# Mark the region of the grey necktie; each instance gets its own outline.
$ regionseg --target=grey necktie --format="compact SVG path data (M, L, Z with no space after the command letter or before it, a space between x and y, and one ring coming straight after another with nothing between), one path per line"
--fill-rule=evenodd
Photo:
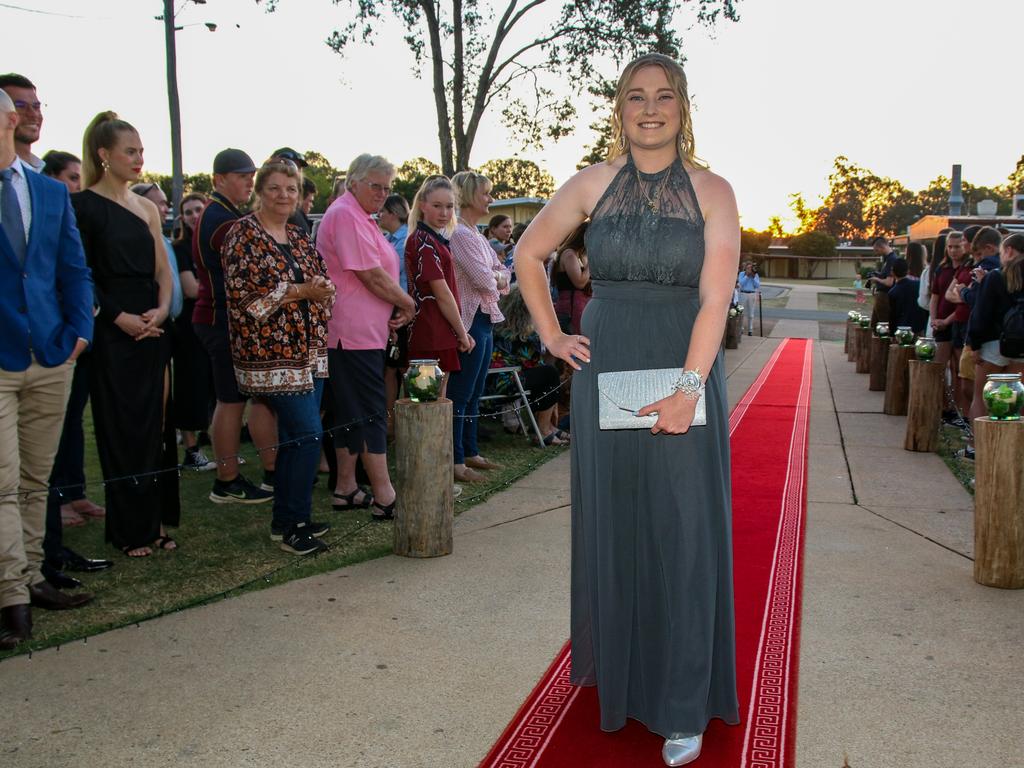
M17 194L13 184L14 168L8 168L0 172L0 179L3 183L0 193L0 223L20 265L24 265L26 253L26 243L22 213Z

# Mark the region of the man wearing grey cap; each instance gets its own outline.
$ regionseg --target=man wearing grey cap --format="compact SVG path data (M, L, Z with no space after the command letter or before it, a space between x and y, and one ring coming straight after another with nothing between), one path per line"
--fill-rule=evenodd
M194 331L210 357L217 401L210 430L218 473L209 498L216 503L258 504L272 501L275 452L271 450L261 451L260 455L264 470L264 481L259 488L239 474L237 457L246 398L238 392L231 355L226 307L225 283L220 248L227 232L242 213L239 209L252 197L256 167L249 155L240 149L228 148L215 155L213 167L214 191L195 228L192 250L198 285L198 292L192 318ZM265 403L253 401L249 416L249 430L256 447L276 444L276 426L273 414Z

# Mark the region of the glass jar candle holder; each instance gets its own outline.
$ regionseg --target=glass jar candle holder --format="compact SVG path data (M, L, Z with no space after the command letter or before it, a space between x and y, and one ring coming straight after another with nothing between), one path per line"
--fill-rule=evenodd
M850 310L848 313L848 321L855 323L859 323L860 313L856 310Z
M906 347L911 347L914 343L914 334L910 326L899 326L895 332L894 337L899 346Z
M419 359L410 361L410 365L404 380L406 392L410 400L414 402L432 402L438 400L445 373L438 367L438 360Z
M917 340L915 344L915 352L917 360L929 362L933 361L935 356L937 347L934 338L930 337L922 337Z
M870 317L866 315L861 314L859 318L859 327L866 329L870 328Z
M881 321L877 323L875 327L875 332L878 337L883 339L887 339L890 334L890 327L888 322Z
M988 375L982 393L984 402L989 418L996 421L1012 421L1019 420L1024 400L1024 385L1021 381L1021 373L997 373Z

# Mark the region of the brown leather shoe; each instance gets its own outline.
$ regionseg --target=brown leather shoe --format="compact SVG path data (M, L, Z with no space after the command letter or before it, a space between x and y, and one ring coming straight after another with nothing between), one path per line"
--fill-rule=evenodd
M501 469L501 465L481 456L476 456L474 457L467 457L465 461L466 466L474 469L485 470Z
M455 481L461 483L471 483L486 482L487 478L483 475L471 468L467 467L463 470L455 469L454 474Z
M94 595L86 593L69 594L61 592L45 581L44 581L29 587L31 605L48 610L67 610L81 607L92 601Z
M12 650L19 644L31 638L32 621L31 614L31 607L27 604L19 604L0 609L0 650Z

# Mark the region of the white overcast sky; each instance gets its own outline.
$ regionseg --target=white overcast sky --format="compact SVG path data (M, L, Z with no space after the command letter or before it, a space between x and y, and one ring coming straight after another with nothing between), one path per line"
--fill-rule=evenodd
M972 184L1001 184L1024 151L1021 34L1024 29L1024 0L741 0L739 24L721 24L712 36L700 28L686 32L685 43L698 153L735 186L745 227L764 227L772 214L789 215L788 194L801 191L813 201L825 191L832 160L839 154L917 190L958 162ZM280 145L320 151L338 168L363 151L381 153L398 162L417 156L438 157L430 80L416 80L397 25L385 25L374 47L355 49L342 59L322 42L345 14L328 0L281 0L278 12L268 15L251 0L209 0L205 6L186 5L178 23L216 22L215 34L195 25L177 33L185 171L209 170L214 153L226 146L242 147L258 161ZM140 128L149 170L170 172L164 49L160 0L5 0L0 3L0 72L17 71L33 79L47 111L37 153L53 148L80 152L82 130L96 112L112 108ZM571 175L591 136L592 114L583 113L576 134L541 151L520 153L543 164L561 184ZM483 126L473 151L473 164L518 153L494 113Z

